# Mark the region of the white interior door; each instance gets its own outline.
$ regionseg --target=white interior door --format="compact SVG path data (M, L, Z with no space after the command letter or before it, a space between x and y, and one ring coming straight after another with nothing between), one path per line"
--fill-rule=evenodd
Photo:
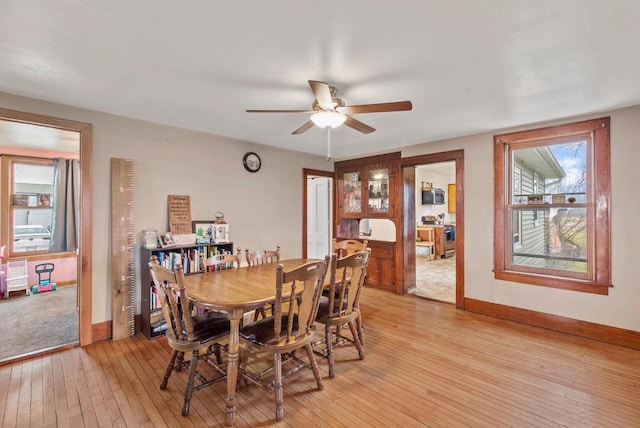
M309 176L307 180L307 254L308 258L323 258L330 252L332 236L331 235L332 230L331 226L332 220L331 216L332 210L332 178L319 176Z

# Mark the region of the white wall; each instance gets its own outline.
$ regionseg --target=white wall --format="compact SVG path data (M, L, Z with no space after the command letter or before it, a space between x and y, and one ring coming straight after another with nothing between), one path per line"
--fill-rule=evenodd
M110 236L110 158L122 158L134 160L134 211L137 248L143 245L141 231L151 224L161 232L167 230L167 194L190 195L192 220L213 219L215 211L222 211L230 226L229 231L236 248L271 248L280 243L283 258L300 257L302 252L302 168L333 171L333 163L328 163L324 157L307 155L212 135L149 123L97 112L20 97L0 92L0 107L93 124L93 154L92 158L93 198L93 288L92 323L96 324L111 319ZM242 164L242 156L248 151L256 151L262 159L262 169L256 174L247 173ZM137 274L137 304L136 313L140 313L139 271ZM136 248L136 266L140 266L139 253Z
M465 297L632 330L640 332L640 290L638 285L637 248L640 237L640 223L637 218L640 211L640 199L637 195L637 188L640 183L640 169L637 164L640 157L640 105L606 113L505 130L406 147L402 151L403 157L463 149L465 169L464 185L465 239ZM606 296L550 288L495 280L493 276L493 135L517 130L606 116L611 116L611 161L612 277L613 287Z
M456 177L455 162L442 162L435 164L420 166L416 168L416 207L415 214L417 222L420 222L422 216L444 214L444 223L455 223L456 217L456 213L449 213L447 202L449 197L448 190L448 184L454 184ZM445 192L445 205L422 205L422 194L421 192L422 182L427 182L432 183L433 188L439 188Z

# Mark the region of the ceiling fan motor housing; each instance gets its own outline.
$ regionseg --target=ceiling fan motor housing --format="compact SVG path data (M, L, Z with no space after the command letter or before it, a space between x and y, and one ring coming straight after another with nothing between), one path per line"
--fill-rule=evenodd
M329 86L331 93L331 97L333 105L334 110L339 107L344 107L345 105L344 101L339 97L336 96L337 92L336 88L332 86ZM324 110L319 104L316 98L312 104L312 108L316 111L320 111Z

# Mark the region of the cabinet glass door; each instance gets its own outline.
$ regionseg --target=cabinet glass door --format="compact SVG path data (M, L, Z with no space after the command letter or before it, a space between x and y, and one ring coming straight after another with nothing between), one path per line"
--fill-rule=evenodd
M372 169L368 171L368 212L372 214L384 214L389 213L389 168L384 168L382 169Z
M361 172L349 172L343 174L342 179L341 197L342 199L342 209L344 213L362 213L362 191Z

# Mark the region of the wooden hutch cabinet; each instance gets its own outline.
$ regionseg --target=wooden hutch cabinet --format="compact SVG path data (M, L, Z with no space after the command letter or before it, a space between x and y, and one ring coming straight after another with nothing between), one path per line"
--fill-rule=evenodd
M395 248L396 244L392 242L372 241L367 245L372 249L367 269L366 285L376 288L383 289L388 291L395 292L396 279L395 268Z
M389 154L338 162L335 163L336 179L336 219L334 233L337 239L367 239L372 252L368 267L365 285L397 293L402 293L399 279L403 273L398 272L399 248L396 242L373 240L359 233L359 223L364 219L388 219L396 225L396 230L400 223L397 217L401 210L396 208L399 198L398 181L400 152ZM398 241L397 233L391 239Z
M337 202L338 218L394 218L396 199L395 194L397 172L398 168L395 161L398 156L383 155L374 157L340 162L336 163L337 185Z

